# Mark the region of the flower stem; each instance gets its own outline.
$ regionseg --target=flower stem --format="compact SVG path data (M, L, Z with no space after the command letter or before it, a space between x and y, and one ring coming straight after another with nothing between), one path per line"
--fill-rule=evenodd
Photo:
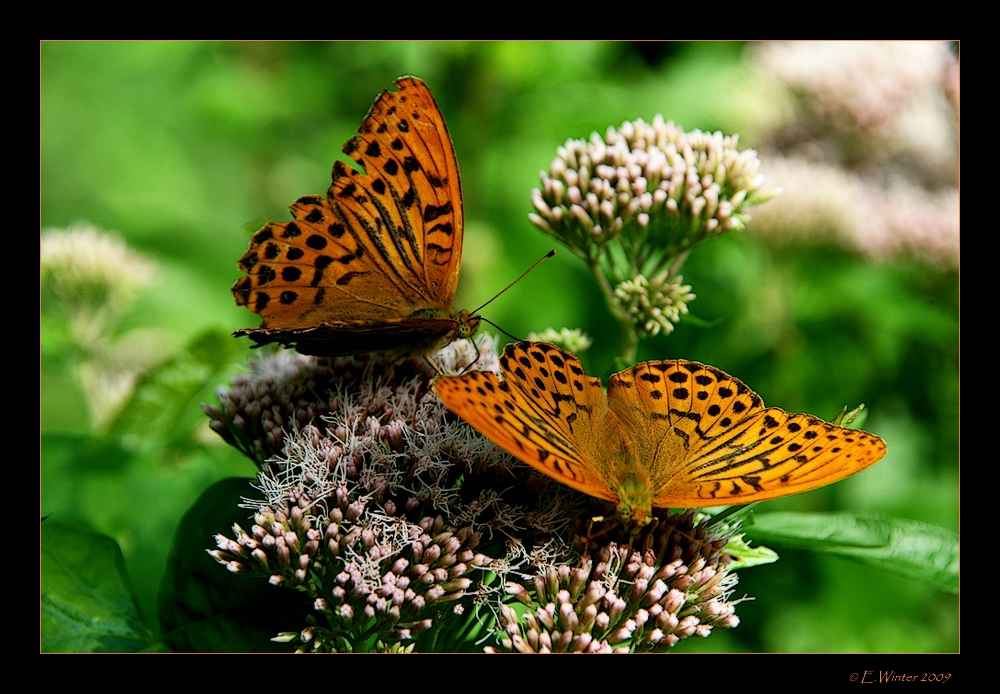
M588 263L590 270L603 294L609 311L618 322L620 326L620 335L618 357L628 363L634 363L637 351L638 341L638 336L634 326L628 315L615 306L613 289L605 275L601 270L599 258L589 258Z

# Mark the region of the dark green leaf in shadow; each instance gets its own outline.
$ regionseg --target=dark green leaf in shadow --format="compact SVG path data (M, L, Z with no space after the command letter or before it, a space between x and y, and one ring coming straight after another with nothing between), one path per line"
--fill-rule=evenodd
M41 642L43 652L134 652L155 648L155 639L143 622L124 564L122 553L116 542L107 536L48 523L42 523Z
M932 584L943 591L958 593L958 535L953 531L920 522L878 515L847 512L823 514L784 512L755 514L755 525L746 528L746 535L761 543L826 553L851 558L871 566Z
M127 468L134 458L134 454L122 447L120 441L112 437L96 435L87 435L55 431L42 433L42 465L59 465L66 469L70 469L81 472L104 472L117 471Z
M249 530L251 512L238 506L242 496L252 495L249 479L231 478L216 483L206 491L182 519L176 535L159 597L159 617L163 641L175 650L198 652L290 652L290 646L270 641L280 632L299 631L307 625L305 619L312 609L311 599L297 591L270 585L265 578L232 573L205 552L216 547L214 535L222 533L231 536L234 522Z

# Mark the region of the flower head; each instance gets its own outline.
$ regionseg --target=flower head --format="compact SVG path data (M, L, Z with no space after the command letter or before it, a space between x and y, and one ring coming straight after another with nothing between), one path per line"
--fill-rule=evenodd
M901 179L885 185L850 170L798 157L775 156L770 161L771 174L782 183L785 192L780 204L768 206L760 211L754 230L756 234L773 241L814 242L833 241L846 248L880 260L902 256L916 257L931 265L944 269L957 267L959 252L959 201L956 187L929 192Z
M285 639L299 642L301 650L326 651L353 651L363 647L367 633L379 633L381 650L397 646L430 627L436 614L464 596L473 581L473 573L489 564L489 557L474 551L482 536L466 528L456 529L429 515L412 524L400 516L391 516L363 496L355 499L345 483L329 498L316 501L300 493L292 493L279 512L264 506L256 513L250 533L234 525L235 541L218 534L218 548L209 553L233 572L249 571L267 577L271 584L299 589L314 597L314 611L327 619L322 627L313 616L311 629Z
M957 66L957 59L949 53L948 43L937 41L829 41L755 44L751 50L757 66L795 96L803 108L801 122L782 130L806 136L813 149L817 140L828 140L825 149L838 149L845 163L868 165L893 158L901 160L908 168L937 185L954 182L958 164L954 106L949 100L950 77Z
M622 592L624 585L651 571L661 579L661 565L681 561L667 572L686 573L724 569L718 538L706 536L688 521L681 534L656 523L635 538L650 552L627 560L620 556L631 537L620 527L601 535L609 550L587 540L582 519L612 512L608 504L565 487L515 460L448 411L431 389L433 373L422 360L393 364L359 358L313 359L282 352L255 360L252 372L219 392L220 407L205 407L217 432L262 466L257 487L263 498L247 503L256 512L249 531L234 525L231 534L220 533L210 554L231 571L247 573L312 597L313 610L305 630L280 634L278 639L309 651L402 650L413 647L430 627L473 609L480 620L496 614L503 625L514 584L526 591L560 580L572 564L579 578L581 547L591 556L622 551L587 566L583 584L619 582L600 609L610 610L620 597L629 619L663 611L650 603L649 590ZM686 635L690 624L707 633L708 625L725 625L700 618L662 633L641 629L619 639L601 631L599 641L636 651L664 648ZM445 370L461 370L474 361L496 367L496 342L484 334L474 347L455 343L431 358ZM683 618L692 614L692 599L675 597L670 607ZM689 536L696 544L685 549Z
M102 231L87 222L78 222L65 229L45 229L42 234L41 261L43 300L43 346L54 345L53 351L58 351L60 345L69 344L73 346L74 371L89 406L92 425L99 428L112 422L133 392L140 375L164 358L164 339L153 336L148 328L134 329L124 334L118 334L118 325L142 292L152 285L158 269L156 264L130 248L115 233Z
M669 334L680 319L680 315L688 313L688 303L695 299L690 286L682 284L683 280L682 275L668 280L669 272L665 271L648 281L642 274L633 279L624 281L615 287L614 295L617 308L629 316L637 329L639 337L643 338L660 333Z
M763 208L754 229L774 239L793 237L816 242L830 239L875 258L913 256L942 269L957 268L959 227L958 198L957 59L946 42L895 41L891 42L811 42L755 44L747 50L753 66L800 107L769 134L770 146L784 153L769 156L769 175L786 189L781 203Z
M600 256L608 245L617 239L636 272L650 272L700 241L743 227L748 216L742 210L766 199L755 150L737 150L738 136L723 136L721 132L685 131L657 115L649 125L641 119L624 122L619 129L609 128L603 138L594 132L589 141L568 139L547 172L541 172L542 188L532 192L535 213L529 215L532 222L588 260Z
M157 271L156 265L131 249L114 233L103 232L93 225L85 222L78 222L65 229L45 229L42 235L41 263L44 281L55 297L66 304L69 315L84 313L91 321L98 315L107 320L120 315L129 307L137 296L152 283Z
M654 652L668 650L684 638L709 635L713 629L736 627L739 621L734 612L738 600L730 600L737 578L726 569L725 539L706 532L690 512L682 516L658 518L658 525L641 534L649 548L644 551L633 549L636 538L629 541L622 537L588 542L588 553L571 565L547 566L528 581L508 581L505 591L517 601L502 605L498 615L499 649L522 652Z
M763 191L764 180L755 150L738 150L738 135L686 131L657 115L649 125L641 119L624 122L620 128L609 128L603 138L595 132L588 141L568 139L547 171L540 172L542 187L531 193L535 212L528 216L538 228L562 242L587 263L622 331L619 355L626 362L634 359L639 339L670 330L695 295L681 285L678 273L693 245L745 226L749 216L746 209L763 202L781 191Z

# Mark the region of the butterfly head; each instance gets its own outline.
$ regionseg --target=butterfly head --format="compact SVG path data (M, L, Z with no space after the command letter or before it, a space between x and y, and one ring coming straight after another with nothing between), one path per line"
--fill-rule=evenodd
M481 319L478 315L474 315L469 311L465 309L461 309L453 314L453 318L457 321L458 325L455 334L456 339L466 339L472 336L478 329Z

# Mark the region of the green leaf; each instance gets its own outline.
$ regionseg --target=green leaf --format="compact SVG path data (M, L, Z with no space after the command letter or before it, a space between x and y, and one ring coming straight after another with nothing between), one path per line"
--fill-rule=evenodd
M846 512L825 514L775 512L755 515L756 524L746 529L746 534L756 541L779 546L816 551L851 558L871 566L932 584L942 590L958 594L958 535L953 531L920 522L878 515Z
M742 533L730 538L724 550L735 559L728 567L729 570L735 570L773 563L779 559L778 554L766 546L759 546L751 547L746 538L746 534Z
M741 530L745 531L755 523L755 508L759 502L747 504L702 509L700 513L707 517L703 522L706 528L718 527L724 532ZM746 532L736 532L728 541L725 550L733 558L733 562L727 566L731 570L735 570L773 563L779 559L778 554L766 546L751 547Z
M44 522L42 533L42 619L41 624L42 648L43 652L133 652L153 649L157 646L153 635L143 622L124 564L122 553L116 542L107 536Z
M236 522L249 531L252 512L238 506L244 497L253 494L249 479L231 478L216 483L208 489L182 519L175 538L159 598L158 612L163 640L173 649L194 652L290 652L291 646L271 641L278 633L299 631L306 626L306 616L312 613L312 600L296 590L270 585L265 577L232 573L213 559L206 551L217 547L214 535L223 534L233 538L232 527Z
M710 320L702 318L693 313L680 314L679 322L683 324L690 324L697 327L704 328L711 328L721 324L726 319L723 317L718 317Z
M868 411L863 402L855 408L849 411L847 410L847 406L844 406L835 418L830 422L834 425L852 429L860 429L864 424L867 419Z
M195 427L205 419L197 403L199 399L206 396L206 390L223 381L226 372L242 349L229 335L218 331L209 331L197 337L182 350L143 378L137 386L131 399L112 426L111 436L137 440L149 445L184 441Z

